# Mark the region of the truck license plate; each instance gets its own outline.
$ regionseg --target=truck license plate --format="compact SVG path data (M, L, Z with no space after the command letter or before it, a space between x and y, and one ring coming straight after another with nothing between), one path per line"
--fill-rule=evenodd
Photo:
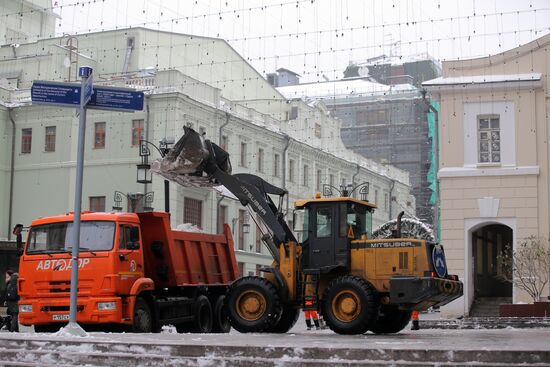
M57 321L69 320L69 314L56 314L52 315L52 320Z

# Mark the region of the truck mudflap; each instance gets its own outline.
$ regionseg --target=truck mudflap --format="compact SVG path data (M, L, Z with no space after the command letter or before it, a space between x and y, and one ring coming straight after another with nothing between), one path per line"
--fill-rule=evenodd
M431 306L442 306L462 296L463 294L463 283L457 280L429 277L410 277L405 276L401 277L392 277L390 280L390 304L403 304L416 305L421 304Z

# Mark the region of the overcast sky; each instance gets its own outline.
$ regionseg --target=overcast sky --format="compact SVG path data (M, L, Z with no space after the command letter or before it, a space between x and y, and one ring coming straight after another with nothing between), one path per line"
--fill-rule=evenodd
M262 74L269 73L280 67L291 69L302 75L304 81L322 80L323 74L332 79L342 78L342 72L351 61L357 62L382 54L408 56L427 52L438 60L479 57L504 51L542 36L550 31L550 0L319 0L295 1L253 0L222 1L218 0L79 0L59 0L54 10L63 17L58 23L57 32L74 34L118 28L141 26L162 30L222 38L226 40Z

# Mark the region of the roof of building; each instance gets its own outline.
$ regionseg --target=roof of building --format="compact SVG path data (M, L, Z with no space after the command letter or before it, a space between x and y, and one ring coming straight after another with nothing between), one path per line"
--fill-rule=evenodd
M541 80L542 74L540 73L528 73L524 74L513 74L491 75L460 76L458 77L441 77L427 81L422 83L423 86L435 86L456 85L479 84L493 83L516 82L537 81Z
M371 81L365 78L351 78L331 81L326 81L314 83L305 83L277 88L287 99L302 98L333 97L342 96L357 96L384 95L407 92L413 92L418 89L410 84L386 85Z
M291 70L284 68L280 68L275 71L280 72L285 72L298 76L302 76L297 73Z

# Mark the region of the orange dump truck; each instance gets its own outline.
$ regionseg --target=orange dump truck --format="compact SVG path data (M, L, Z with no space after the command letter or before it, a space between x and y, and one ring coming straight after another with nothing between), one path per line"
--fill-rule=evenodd
M163 325L175 325L178 331L209 332L228 332L230 327L224 312L224 295L229 284L239 276L235 258L233 241L229 228L226 224L222 235L175 231L170 228L169 214L160 212L138 213L104 213L82 212L81 222L77 316L77 322L87 329L114 330L123 329L138 332L158 332ZM19 318L22 325L34 325L36 331L55 331L68 322L69 314L69 303L73 214L42 218L32 221L23 254L20 260L19 295Z

